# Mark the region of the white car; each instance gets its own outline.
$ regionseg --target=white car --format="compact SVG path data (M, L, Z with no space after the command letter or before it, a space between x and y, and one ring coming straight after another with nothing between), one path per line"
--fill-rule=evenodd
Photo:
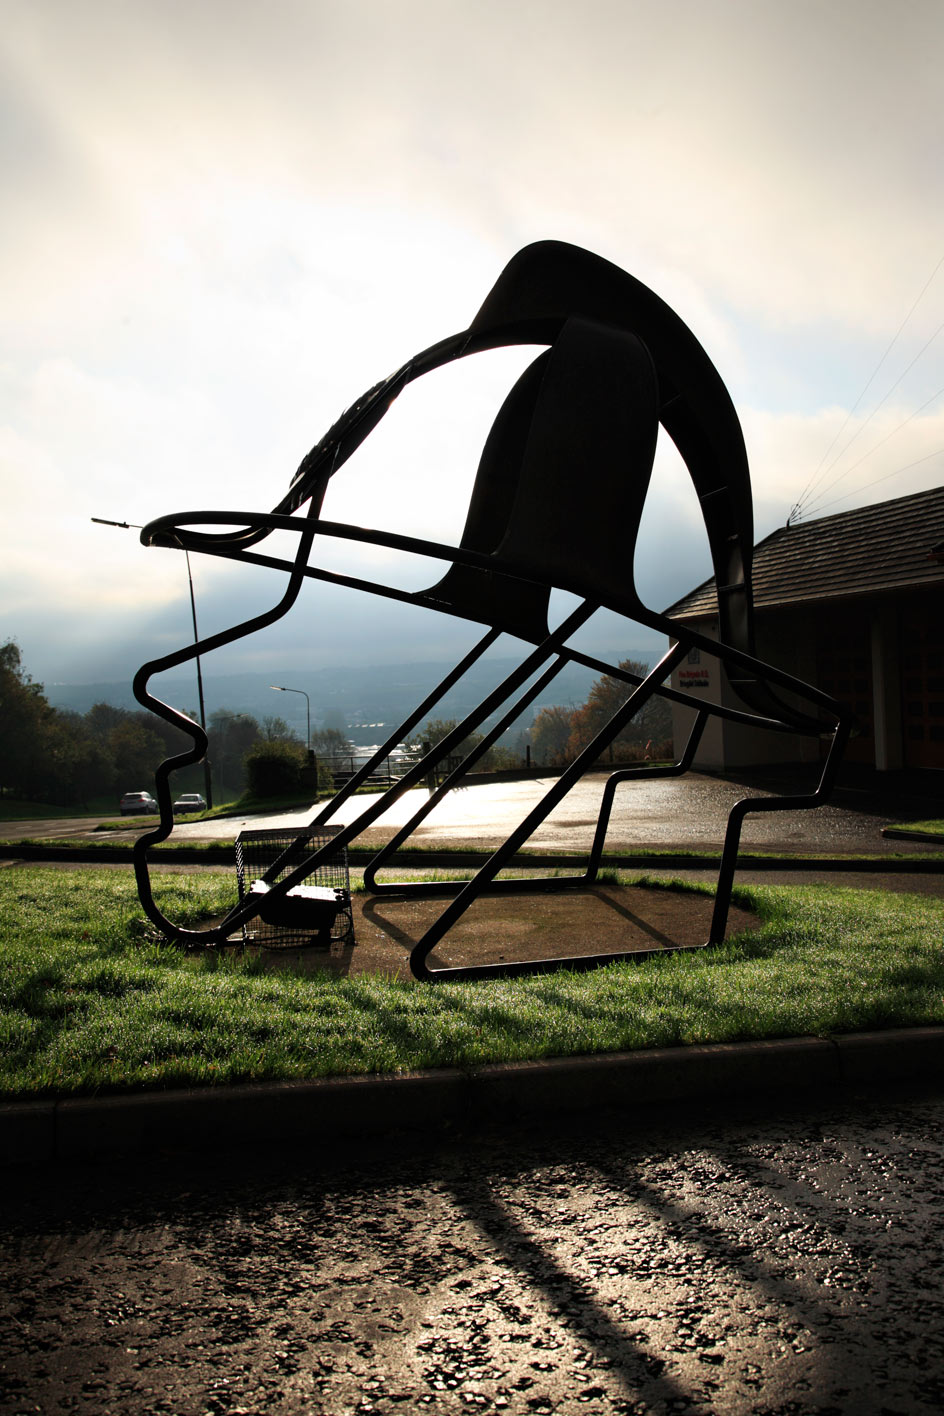
M174 813L191 813L206 810L206 800L198 793L183 794L174 801L173 806Z
M119 801L121 816L141 814L155 814L159 811L157 803L148 792L126 792Z

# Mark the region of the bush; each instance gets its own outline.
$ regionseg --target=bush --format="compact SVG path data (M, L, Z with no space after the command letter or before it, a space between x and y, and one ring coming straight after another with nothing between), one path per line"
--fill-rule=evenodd
M306 754L302 745L284 741L270 741L260 740L249 750L244 759L247 775L247 788L252 797L263 798L290 795L301 791L301 771L306 762Z

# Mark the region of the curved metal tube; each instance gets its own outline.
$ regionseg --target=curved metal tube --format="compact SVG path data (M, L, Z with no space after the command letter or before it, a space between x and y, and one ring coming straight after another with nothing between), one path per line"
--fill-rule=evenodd
M742 820L747 813L819 804L832 784L850 716L826 694L755 657L751 597L752 520L749 473L740 424L724 384L700 343L674 312L635 278L585 251L548 241L526 248L510 262L468 329L429 347L361 395L302 460L285 495L271 512L200 511L159 517L142 529L141 540L287 571L286 592L270 610L141 667L133 682L136 701L187 733L193 746L161 764L156 783L161 826L140 838L133 849L136 878L146 914L169 938L189 946L220 943L261 910L260 898L243 900L218 927L197 931L169 922L153 900L147 853L173 831L169 774L204 757L208 740L200 726L150 693L150 677L270 625L291 610L307 577L362 590L487 624L486 637L407 721L412 725L501 631L534 645L521 664L422 762L272 888L267 899L287 893L331 853L353 840L486 717L503 706L551 658L537 685L549 681L565 661L581 662L634 685L628 700L415 948L410 964L418 978L476 977L494 970L429 970L425 957L478 893L489 885L525 839L642 704L655 693L696 710L687 750L671 768L636 768L614 773L607 784L584 882L596 874L616 785L632 777L678 774L690 764L708 714L780 732L833 737L820 785L810 796L737 803L729 820L711 939L723 936ZM400 392L417 377L471 353L514 344L548 345L509 393L486 444L460 546L320 520L327 482L376 427ZM623 492L624 538L635 539L659 422L676 442L700 499L718 584L720 643L647 609L639 599L611 526L607 528L609 563L592 554L586 516L579 524L584 554L571 555L576 519L550 518L555 547L533 526L569 485L570 457L592 484L599 465ZM446 578L426 591L411 593L311 566L309 560L316 533L447 561ZM679 641L653 670L642 679L570 648L566 640L599 604ZM719 659L744 709L704 702L663 682L691 646ZM547 632L547 599L552 588L570 591L583 603L555 632ZM275 531L293 531L300 539L291 559L261 554L256 548ZM503 726L539 691L534 685L498 719ZM634 457L635 480L618 477L616 453ZM311 822L313 831L355 787L351 784ZM371 862L368 881L377 891L376 869L397 845L392 843ZM430 802L394 840L399 844L435 803ZM435 796L437 801L475 759L475 753ZM789 706L780 693L796 694L809 710ZM616 395L631 388L640 411L627 414L631 400ZM575 413L561 415L573 392ZM540 479L550 467L551 493Z
M194 744L191 750L164 760L156 770L156 790L161 825L137 839L133 848L133 864L140 901L149 919L171 940L190 945L224 942L233 929L223 924L212 930L192 930L176 924L165 916L154 900L148 861L148 850L168 838L174 828L172 802L168 781L172 771L202 760L206 752L208 738L200 725L150 693L148 683L153 674L165 671L276 622L292 609L304 581L300 563L309 555L315 532L314 503L309 520L300 534L297 565L279 602L271 609L227 630L143 665L133 679L133 694L141 705L190 736Z

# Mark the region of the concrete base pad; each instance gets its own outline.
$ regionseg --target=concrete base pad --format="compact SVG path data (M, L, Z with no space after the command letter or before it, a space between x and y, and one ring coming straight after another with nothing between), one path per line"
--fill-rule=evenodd
M431 968L599 954L697 947L707 942L714 898L684 891L608 884L574 890L479 897L428 958ZM355 894L354 899L355 947L333 946L331 951L315 949L266 950L263 955L271 967L286 967L307 972L326 968L339 974L378 973L409 980L409 952L448 905L448 898ZM732 906L729 915L728 938L760 923L754 915Z

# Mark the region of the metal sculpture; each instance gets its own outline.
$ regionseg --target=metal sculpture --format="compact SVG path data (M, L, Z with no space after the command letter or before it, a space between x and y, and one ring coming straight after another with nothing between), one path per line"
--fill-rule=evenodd
M560 967L587 968L620 956L596 955L456 968L430 968L430 951L482 892L571 889L590 883L597 873L615 788L629 779L682 774L690 765L708 717L830 740L819 784L811 794L739 801L730 812L708 944L724 938L742 822L747 813L814 807L826 799L850 725L847 713L827 695L755 657L750 573L753 539L750 477L740 424L724 384L704 350L681 319L652 291L618 267L578 247L545 241L525 248L510 261L468 329L423 351L361 397L303 459L284 498L268 513L213 510L160 517L141 531L144 544L179 547L287 572L286 592L268 612L142 666L133 683L138 702L188 733L194 748L162 764L155 779L162 824L136 842L135 867L142 906L168 938L189 946L222 944L265 906L270 914L336 850L346 848L406 790L421 783L494 713L500 716L482 740L368 867L364 883L377 894L395 888L377 881L377 869L568 661L623 679L632 689L626 702L473 878L458 885L412 887L455 896L412 951L410 965L417 979L474 978ZM484 636L309 824L310 841L293 842L291 869L279 857L264 874L265 890L247 893L220 924L201 932L174 924L157 908L150 887L148 852L173 829L169 774L204 757L207 739L199 726L149 693L149 678L276 622L292 607L307 577L438 610L486 626ZM459 546L326 521L320 514L326 486L411 382L452 361L491 349L518 344L544 346L508 394L485 441ZM720 633L717 642L643 605L633 582L634 552L660 425L674 440L692 479L703 513L718 588ZM654 693L685 704L697 712L690 738L676 764L622 769L608 779L586 872L577 878L497 879L533 831ZM326 821L503 632L533 646L513 672L420 762L325 844L317 844ZM449 562L445 576L426 591L410 592L319 568L309 560L319 536L390 547ZM601 606L668 635L675 644L642 679L570 646L571 635ZM665 684L672 671L694 648L721 661L743 708L706 703ZM581 604L553 631L548 624L549 597L554 588L572 592ZM297 535L295 556L283 560L258 548L276 530Z

